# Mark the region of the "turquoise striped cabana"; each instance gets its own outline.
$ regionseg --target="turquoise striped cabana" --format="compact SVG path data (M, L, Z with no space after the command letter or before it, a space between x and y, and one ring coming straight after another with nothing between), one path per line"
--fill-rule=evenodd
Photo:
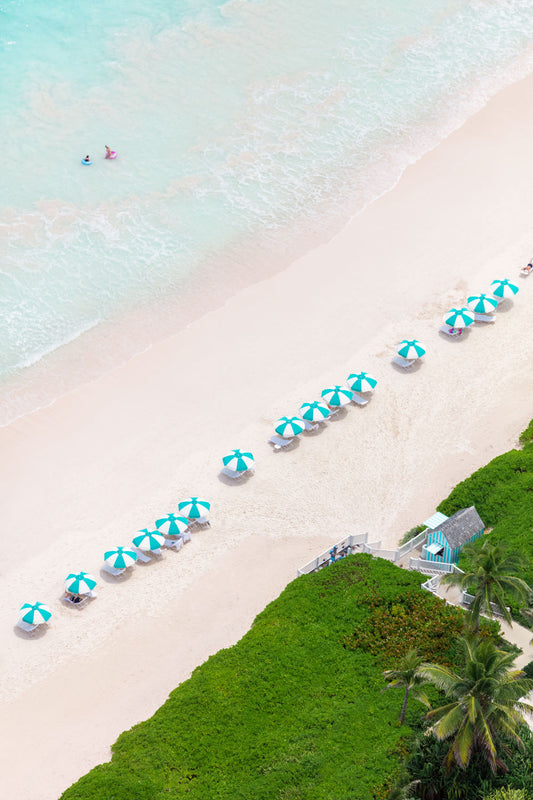
M484 524L474 506L456 512L452 517L438 521L434 529L428 530L422 552L422 559L430 561L437 561L443 563L456 563L464 545L477 539L483 535L484 529Z

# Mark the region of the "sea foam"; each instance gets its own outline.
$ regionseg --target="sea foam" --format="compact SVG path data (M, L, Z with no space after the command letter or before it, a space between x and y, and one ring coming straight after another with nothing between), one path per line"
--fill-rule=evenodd
M12 0L0 10L0 123L7 136L0 154L3 189L0 199L0 384L4 389L0 411L0 425L52 399L49 392L65 391L185 324L232 288L253 282L296 251L306 234L336 228L395 183L404 169L485 103L491 94L532 69L533 3L519 0L486 3L461 0L386 0L379 4L349 0L194 0L118 1L110 5L97 0L88 7ZM51 353L98 343L99 349L65 360L65 374ZM50 364L54 379L43 389L46 363L32 373L38 358ZM104 143L119 153L115 162L104 160ZM91 168L79 164L86 152L94 158ZM102 333L91 330L96 319Z

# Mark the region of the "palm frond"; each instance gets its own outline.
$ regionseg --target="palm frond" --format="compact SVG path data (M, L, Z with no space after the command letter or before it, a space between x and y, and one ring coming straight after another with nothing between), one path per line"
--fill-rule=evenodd
M455 760L462 768L466 767L470 759L474 746L475 730L474 726L470 720L466 717L463 721L457 733L451 746Z
M453 694L454 688L461 679L459 676L449 669L441 665L428 663L422 663L418 670L419 675L443 691L448 694Z
M453 735L460 727L465 717L463 707L459 704L455 704L450 708L448 712L437 718L431 729L437 739L442 740L446 739ZM426 716L430 718L433 712L431 712ZM440 709L435 710L439 711Z

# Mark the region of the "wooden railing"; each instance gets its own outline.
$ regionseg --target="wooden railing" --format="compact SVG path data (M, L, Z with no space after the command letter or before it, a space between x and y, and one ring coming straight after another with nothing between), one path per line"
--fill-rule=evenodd
M462 572L454 563L448 563L429 561L422 559L418 559L410 558L409 563L409 569L418 571L430 575L439 575L443 573Z
M350 535L334 545L329 550L322 553L315 559L307 564L303 567L297 570L297 576L314 572L345 556L357 551L361 551L368 538L368 533L357 535Z
M462 602L465 606L469 607L474 601L475 597L463 590L462 597ZM504 616L499 606L492 602L489 603L492 613L496 616L502 617ZM508 607L505 607L510 614L511 609Z
M383 558L396 564L404 555L417 548L426 539L427 529L426 529L398 548L394 550L381 549L381 541L365 543L363 546L363 551L372 555Z

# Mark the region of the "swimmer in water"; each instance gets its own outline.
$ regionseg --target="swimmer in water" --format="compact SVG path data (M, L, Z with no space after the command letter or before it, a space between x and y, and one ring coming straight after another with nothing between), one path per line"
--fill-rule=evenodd
M90 163L91 160L89 155L86 155L84 159L83 159L86 163Z
M106 144L105 149L106 153L105 158L108 159L112 159L116 158L116 152L111 150Z

